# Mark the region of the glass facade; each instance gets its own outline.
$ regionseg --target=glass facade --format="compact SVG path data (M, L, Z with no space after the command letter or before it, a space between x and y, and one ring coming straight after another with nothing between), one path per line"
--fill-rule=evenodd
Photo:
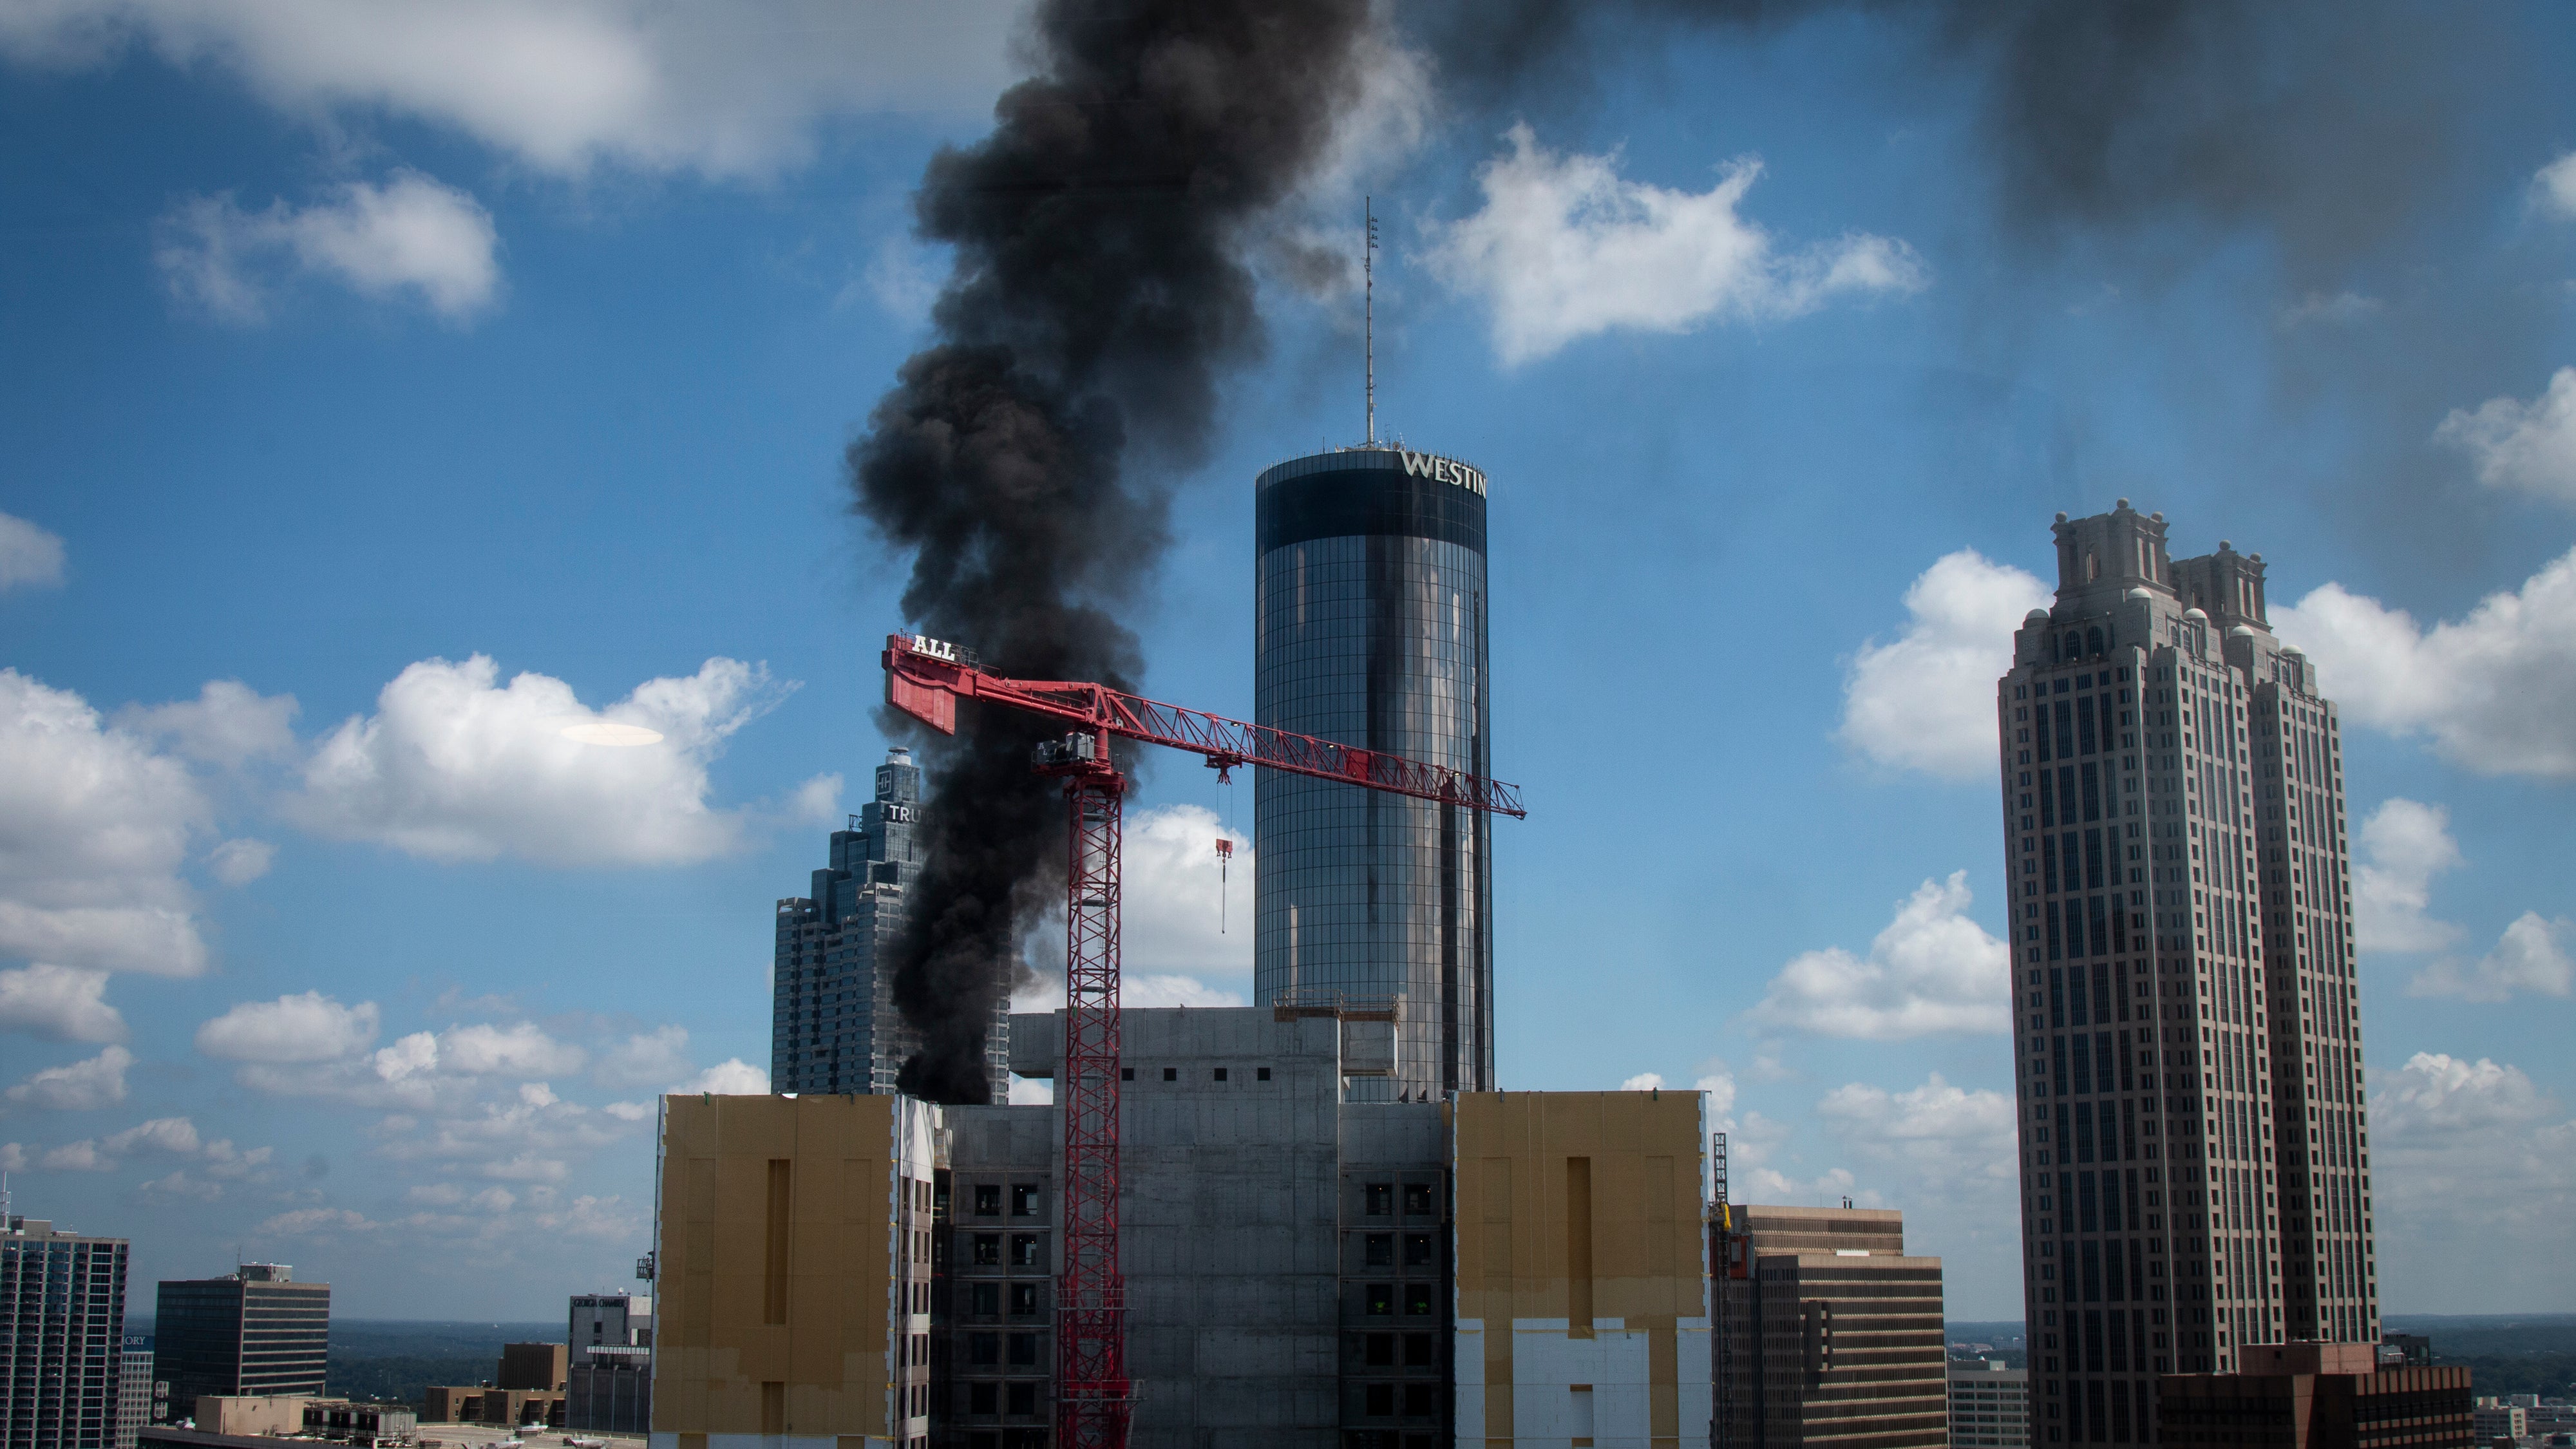
M170 1385L170 1413L175 1419L192 1417L198 1396L323 1394L327 1371L330 1285L292 1282L284 1265L248 1264L233 1277L205 1280L166 1280L158 1284L155 1319L155 1373Z
M1266 470L1257 483L1256 722L1490 776L1484 477L1456 460L1391 448L1358 448L1295 459ZM1490 819L1476 811L1263 770L1255 775L1256 987L1262 1000L1395 999L1400 1013L1398 1074L1352 1081L1351 1100L1413 1099L1492 1088Z
M907 890L923 859L920 808L922 771L900 746L875 771L874 796L850 821L851 828L832 833L828 867L812 872L811 896L778 901L774 947L772 1087L779 1093L882 1093L894 1091L898 1072L918 1043L892 1000L892 951L906 921ZM1008 1097L1008 1002L1002 1000L987 1039L986 1054L997 1101Z

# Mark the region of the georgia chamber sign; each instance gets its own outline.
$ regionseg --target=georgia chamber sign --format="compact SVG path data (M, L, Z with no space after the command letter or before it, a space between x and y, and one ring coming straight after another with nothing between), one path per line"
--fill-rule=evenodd
M1465 487L1481 496L1486 495L1486 477L1481 471L1463 463L1433 455L1418 453L1398 448L1398 452L1404 471L1410 476L1424 476Z

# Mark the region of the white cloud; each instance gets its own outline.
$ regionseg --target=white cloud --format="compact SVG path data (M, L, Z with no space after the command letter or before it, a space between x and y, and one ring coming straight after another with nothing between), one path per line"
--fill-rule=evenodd
M261 1222L253 1231L264 1235L287 1236L304 1236L332 1232L374 1232L385 1226L353 1210L338 1208L302 1208L275 1215Z
M1180 974L1125 975L1122 980L1122 1005L1144 1008L1185 1006L1194 1007L1242 1007L1250 1004L1242 993L1211 986L1197 977Z
M147 1198L168 1201L213 1201L221 1198L225 1191L221 1184L190 1175L186 1168L180 1168L160 1179L149 1180L137 1185L136 1191Z
M2434 438L2470 455L2480 481L2492 487L2517 489L2564 503L2576 504L2576 367L2560 368L2542 395L2528 403L2509 397L2494 398L2474 409L2454 409L2438 427Z
M670 1088L673 1094L704 1093L719 1095L767 1095L772 1089L767 1070L750 1065L737 1057L724 1061Z
M484 1023L450 1028L438 1040L438 1061L449 1070L474 1075L498 1075L522 1080L578 1072L588 1059L583 1049L554 1039L533 1023L521 1022L505 1027Z
M889 317L910 327L925 323L945 281L948 268L946 257L938 250L902 233L885 236L864 272L864 290ZM856 297L859 287L845 288L838 301L844 304Z
M195 1035L196 1046L206 1055L228 1061L268 1065L338 1061L363 1053L375 1040L380 1026L379 1008L370 1001L349 1007L314 990L265 1002L245 1002L202 1024Z
M214 680L202 685L198 699L147 707L133 705L117 713L116 727L141 736L168 739L182 756L226 768L235 768L256 759L292 756L296 744L290 723L300 707L292 695L264 696L237 680Z
M230 1141L202 1144L192 1120L186 1117L155 1118L101 1139L84 1139L48 1149L37 1161L45 1170L110 1172L130 1157L145 1154L190 1158L202 1156L224 1167L266 1162L271 1150L264 1148L246 1156L235 1152Z
M0 955L90 970L131 970L190 977L206 968L207 952L192 915L192 894L178 876L191 832L210 820L210 808L182 762L153 752L140 738L106 726L78 694L51 688L12 669L0 669Z
M57 1040L96 1042L122 1041L127 1028L119 1012L103 1000L109 973L38 963L20 969L0 971L0 1028L20 1030Z
M2385 309L2380 299L2349 291L2330 294L2312 291L2304 295L2298 303L2282 308L2277 315L2281 326L2287 330L2311 323L2350 325L2376 315Z
M387 1082L399 1082L434 1069L438 1061L438 1039L433 1032L416 1032L400 1038L393 1044L374 1053L372 1060L373 1069L380 1079Z
M1010 78L1007 47L1021 0L963 0L931 7L886 0L784 0L749 11L715 0L454 0L433 6L289 0L253 5L210 5L184 0L29 0L0 9L0 55L61 68L108 66L139 41L175 67L229 70L266 102L297 119L383 112L458 130L540 169L570 176L599 164L757 176L808 155L820 125L835 118L902 109L965 119L988 103Z
M1910 617L1902 634L1889 642L1866 641L1854 655L1846 681L1842 739L1877 763L1955 779L1979 779L1998 767L1994 684L2011 665L2012 637L2030 610L2047 607L2051 592L2036 576L1963 549L1940 558L1909 586L1903 600Z
M1645 1072L1626 1078L1620 1083L1619 1091L1659 1091L1665 1084L1664 1079L1659 1073Z
M1152 808L1129 815L1124 834L1123 959L1128 971L1180 973L1196 976L1241 977L1248 988L1253 956L1252 905L1254 861L1247 829L1222 830L1215 811L1187 804ZM1215 842L1222 833L1233 838L1235 853L1222 884Z
M224 885L237 887L249 884L265 875L273 862L276 847L268 842L247 838L238 838L221 842L209 852L208 863L215 877Z
M124 1077L135 1058L122 1046L108 1045L95 1058L38 1071L25 1081L8 1088L5 1099L14 1106L56 1110L93 1110L124 1100L127 1093Z
M299 210L278 199L263 211L245 211L229 195L190 198L162 219L154 258L175 297L222 320L251 325L265 320L276 274L290 264L376 299L405 293L450 323L462 323L493 306L499 291L498 239L491 216L473 196L414 171L403 170L380 186L365 182L342 182L326 199Z
M2476 773L2576 780L2576 550L2548 564L2515 592L2490 594L2463 619L2423 628L2408 614L2328 583L2275 615L2276 632L2311 655L2346 718L2399 734L2427 734L2440 755Z
M594 1081L613 1089L661 1085L689 1076L692 1065L687 1052L688 1030L672 1023L649 1033L634 1034L602 1053L591 1071Z
M0 1143L0 1171L15 1173L27 1171L31 1160L24 1144L13 1142Z
M2445 957L2420 971L2408 984L2408 995L2455 997L2476 1002L2503 1002L2519 991L2565 999L2576 985L2576 959L2571 959L2570 946L2576 943L2576 924L2564 919L2553 921L2528 911L2506 927L2496 949L2472 964Z
M2459 937L2459 927L2427 916L2432 878L2458 866L2463 858L2447 828L2447 810L2401 798L2390 798L2364 821L2359 832L2362 860L2354 865L2355 909L2359 947L2372 951L2418 951L2440 949Z
M739 846L749 813L710 810L708 766L729 736L781 697L762 666L711 658L695 676L647 680L623 700L594 712L581 704L562 680L525 672L499 687L495 661L478 654L460 664L436 658L411 665L380 691L375 715L348 719L319 743L304 767L302 790L283 807L297 822L326 837L371 841L435 860L485 860L511 854L556 865L659 865L695 862L727 853ZM640 748L615 748L569 739L565 728L603 722L642 727L663 737Z
M1506 365L1544 357L1573 341L1615 328L1681 333L1712 319L1756 321L1800 315L1839 293L1911 292L1927 283L1922 261L1903 242L1856 232L1797 254L1781 254L1767 231L1738 215L1737 207L1762 170L1749 158L1724 165L1718 185L1700 194L1622 180L1615 155L1560 155L1539 147L1526 124L1507 132L1511 150L1480 168L1484 208L1440 231L1429 260L1453 289L1480 297L1490 308L1494 344Z
M59 587L64 580L65 546L61 537L23 518L0 512L0 592L14 588Z
M1988 1185L2012 1183L2017 1176L2013 1098L1996 1091L1961 1089L1933 1072L1922 1086L1896 1093L1869 1084L1850 1083L1827 1094L1817 1105L1818 1117L1847 1144L1866 1157L1903 1163L1917 1186L1953 1186L1976 1178Z
M2372 1070L2370 1106L2379 1241L2409 1244L2404 1253L2382 1254L2388 1295L2428 1305L2427 1311L2466 1312L2478 1303L2563 1301L2576 1290L2576 1259L2564 1252L2567 1202L2576 1197L2576 1123L2518 1067L2419 1051L2401 1068Z
M2542 167L2535 175L2532 186L2532 199L2536 205L2564 219L2576 220L2576 152L2571 152Z
M1050 1105L1053 1100L1053 1084L1051 1080L1024 1078L1015 1075L1011 1078L1008 1093L1009 1105Z
M1757 1023L1839 1037L1890 1040L1944 1033L2002 1032L2008 1029L2008 948L1965 914L1973 898L1962 870L1943 883L1927 880L1899 906L1892 922L1874 940L1866 960L1837 947L1803 953L1782 969L1750 1016Z

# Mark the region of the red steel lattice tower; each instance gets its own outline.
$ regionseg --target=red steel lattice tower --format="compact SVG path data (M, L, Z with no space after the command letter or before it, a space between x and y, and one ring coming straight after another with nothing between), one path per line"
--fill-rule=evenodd
M1124 1286L1119 1257L1120 971L1122 807L1127 781L1111 760L1113 737L1190 751L1221 770L1246 764L1517 817L1526 815L1514 787L1454 770L1151 701L1091 683L1008 679L985 673L965 650L916 636L893 635L883 656L889 704L944 733L955 733L957 699L977 699L1072 724L1077 732L1037 748L1036 770L1063 780L1068 809L1068 927L1066 1035L1057 1081L1064 1139L1057 1315L1057 1443L1065 1449L1125 1449L1133 1398L1124 1357Z
M1122 810L1127 781L1109 760L1106 733L1074 738L1091 750L1063 750L1075 757L1039 768L1063 778L1068 828L1067 1002L1064 1050L1057 1080L1063 1106L1063 1154L1057 1318L1057 1442L1068 1449L1118 1449L1126 1444L1131 1399L1124 1357L1124 1287L1119 1258L1120 978Z

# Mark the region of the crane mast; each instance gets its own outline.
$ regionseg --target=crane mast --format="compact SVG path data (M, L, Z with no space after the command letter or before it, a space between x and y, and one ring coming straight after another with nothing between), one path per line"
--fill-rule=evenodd
M1125 1449L1133 1401L1124 1358L1124 1285L1119 1256L1120 972L1122 809L1128 782L1112 761L1111 740L1126 739L1190 751L1221 772L1248 764L1521 818L1527 814L1514 787L1459 771L1151 701L1092 683L1008 679L982 671L970 653L939 641L901 634L889 636L883 658L889 704L943 733L955 733L957 699L976 699L1067 723L1071 732L1037 747L1036 772L1062 780L1067 806L1067 1003L1058 1095L1064 1139L1060 1266L1057 1288L1057 1443L1071 1449Z

